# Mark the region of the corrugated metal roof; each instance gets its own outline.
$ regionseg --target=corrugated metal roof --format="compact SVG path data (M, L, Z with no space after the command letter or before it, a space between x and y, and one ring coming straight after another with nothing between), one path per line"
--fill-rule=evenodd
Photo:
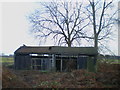
M15 53L15 54L19 53L20 54L44 54L42 53L46 54L44 53L49 54L82 54L93 55L97 54L97 49L93 47L68 47L54 46L22 46L16 50Z

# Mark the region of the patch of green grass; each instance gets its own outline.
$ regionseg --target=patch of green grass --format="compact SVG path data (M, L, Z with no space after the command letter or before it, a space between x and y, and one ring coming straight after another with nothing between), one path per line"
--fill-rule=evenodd
M14 58L12 57L0 57L0 63L2 63L2 65L9 66L13 65L14 63Z
M2 63L7 62L14 62L14 61L13 57L2 57L1 60L2 58Z

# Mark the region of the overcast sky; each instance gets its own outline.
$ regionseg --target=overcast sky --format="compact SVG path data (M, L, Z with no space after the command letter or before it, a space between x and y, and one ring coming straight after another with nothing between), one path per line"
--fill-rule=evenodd
M26 17L30 12L34 11L34 9L38 7L37 6L35 3L31 2L16 2L18 3L12 2L4 2L6 3L2 3L2 52L8 54L12 53L12 55L14 51L19 47L24 44L29 45L36 45L36 43L33 37L30 35L29 30L29 23Z
M39 5L33 2L3 2L5 3L1 3L2 7L1 10L2 8L1 13L0 11L2 21L0 25L2 25L2 29L0 29L1 30L0 33L0 44L2 47L0 47L0 54L1 53L9 54L13 54L15 50L24 44L29 46L32 45L38 45L38 43L32 36L29 31L30 26L28 21L26 17L29 13L33 12L36 8L40 7ZM113 51L116 55L118 52L118 43L116 38L114 41L108 43L109 47L110 45L111 51ZM47 44L48 46L52 45L54 45L48 42ZM116 33L117 35L117 32ZM1 49L2 48L2 51Z

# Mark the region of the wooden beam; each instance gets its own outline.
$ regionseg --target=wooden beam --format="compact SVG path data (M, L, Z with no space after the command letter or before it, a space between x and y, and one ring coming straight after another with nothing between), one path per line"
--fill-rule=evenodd
M56 71L56 65L55 54L52 54L52 71Z
M62 65L63 67L62 63L63 65L62 58L61 56L61 67L60 68L62 73Z

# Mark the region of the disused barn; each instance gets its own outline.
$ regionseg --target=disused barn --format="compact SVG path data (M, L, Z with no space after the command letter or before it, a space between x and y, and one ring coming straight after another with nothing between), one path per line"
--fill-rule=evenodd
M24 45L17 49L14 53L14 66L16 70L34 70L51 71L67 71L68 69L68 67L72 67L72 69L83 69L92 68L88 66L90 65L88 64L92 63L92 65L94 65L95 61L95 58L94 58L97 53L97 52L96 48L90 47L69 47L53 46L38 46L40 47L26 46ZM72 61L72 64L69 64L67 63L71 61ZM93 66L91 67L95 68ZM72 65L74 66L71 66Z

